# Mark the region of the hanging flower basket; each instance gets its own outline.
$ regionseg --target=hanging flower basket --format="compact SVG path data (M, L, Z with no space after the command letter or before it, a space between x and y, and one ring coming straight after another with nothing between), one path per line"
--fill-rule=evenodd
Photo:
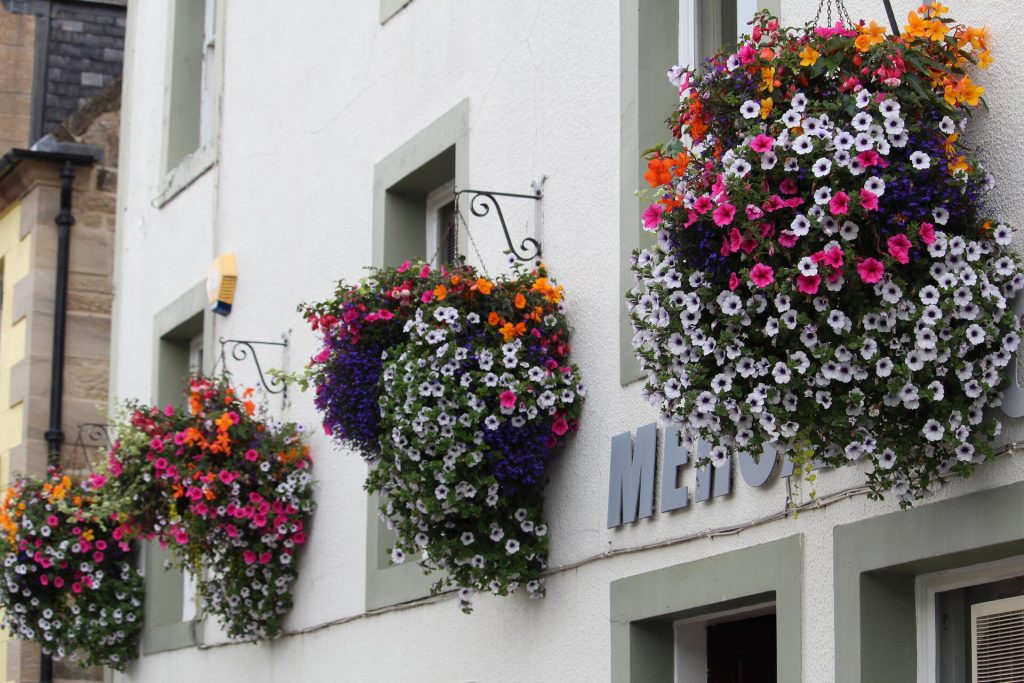
M343 445L358 449L370 465L366 488L382 495L381 516L399 536L391 555L396 564L416 557L425 569L445 572L434 588L459 587L461 606L468 611L473 590L488 590L503 596L524 585L531 596L542 596L541 576L548 549L542 509L546 465L577 426L584 393L577 368L570 362L569 330L562 312L562 288L549 281L543 267L529 273L518 268L510 275L491 280L465 265L450 271L406 263L397 268L376 269L354 287L340 283L333 299L300 307L313 327L323 334L323 349L312 361L308 376L316 388L316 404L323 416L325 430Z
M787 29L762 12L736 50L714 56L698 73L675 66L668 74L683 96L670 121L674 140L650 153L647 180L654 189L642 223L657 234L657 246L636 253L632 266L639 284L628 296L636 352L648 374L647 393L664 414L715 445L710 459L720 466L736 450L760 454L763 443L781 447L802 467L818 458L835 467L867 457L872 466L866 477L876 498L889 490L906 506L948 475L966 476L990 456L1001 424L985 409L998 405L1003 373L1020 341L1010 301L1024 286L1020 258L1009 249L1014 232L991 215L984 200L993 181L963 141L971 111L984 93L966 72L991 63L986 31L957 24L937 2L910 14L905 34L894 39L875 23Z
M306 539L306 526L314 508L311 460L300 426L274 420L260 413L250 388L240 393L233 389L227 376L211 378L196 376L190 380L187 412L128 404L116 429L118 437L109 455L109 478L104 487L109 497L122 501L122 533L156 539L172 547L177 563L194 576L206 611L220 619L231 637L272 638L281 632L281 619L292 607L291 587L298 575L297 554Z
M25 477L9 487L0 506L0 554L2 558L0 604L3 611L3 625L14 636L39 643L43 651L61 659L77 659L81 666L106 666L122 671L137 656L138 638L142 623L143 585L130 544L117 532L117 523L101 511L103 507L93 488L76 483L53 467L46 480Z

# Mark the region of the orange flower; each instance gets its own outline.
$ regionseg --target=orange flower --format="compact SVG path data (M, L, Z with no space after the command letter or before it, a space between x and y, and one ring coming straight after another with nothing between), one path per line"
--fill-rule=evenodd
M644 176L646 180L651 187L656 187L671 183L673 176L674 159L669 158L658 157L648 161L648 169Z
M514 304L517 309L522 309L526 306L526 301L525 296L521 293L517 293L514 300Z
M453 275L450 279L450 284L454 286L457 286L461 281L461 277L458 275Z
M493 290L494 284L483 278L478 278L474 287L477 290L481 293L485 295L489 295Z
M447 295L447 288L443 285L438 285L433 291L435 298L440 301L445 299Z
M184 489L182 485L178 483L174 483L172 487L172 494L175 499L180 498L184 496Z
M226 431L234 424L228 412L224 412L215 422L219 431Z
M243 398L247 399L251 398L254 394L254 388L250 387L247 387L243 392Z
M975 85L968 76L964 76L960 81L954 84L948 82L944 90L944 96L947 102L952 106L963 103L974 108L979 105L981 97L985 91L984 87Z
M511 341L515 336L515 327L511 322L507 322L499 328L499 332L500 332L505 342Z
M958 138L959 134L955 132L948 137L945 144L945 152L948 157L953 157L956 152L955 148L955 144Z
M489 313L488 319L488 323L493 326L498 325L500 321L499 315L493 311Z
M775 79L775 75L776 71L775 67L762 67L761 72L762 82L758 89L761 91L766 91L770 93L773 92L776 84Z
M978 67L981 69L987 69L992 65L993 59L990 50L983 50L978 56Z
M562 286L552 286L547 278L542 277L537 279L531 289L541 294L551 303L557 303L561 301L563 288Z
M959 156L949 162L948 165L949 173L954 174L959 171L963 171L968 173L973 169L967 162L965 156Z
M808 43L800 54L801 60L800 65L807 67L814 66L821 54L813 48Z
M762 99L760 104L761 110L761 117L764 121L769 117L774 107L774 100L770 97L768 98Z

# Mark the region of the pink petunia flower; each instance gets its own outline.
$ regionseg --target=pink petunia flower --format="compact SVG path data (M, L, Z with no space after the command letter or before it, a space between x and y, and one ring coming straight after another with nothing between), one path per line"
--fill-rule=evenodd
M757 206L752 204L748 204L745 208L745 212L749 220L753 221L757 221L764 217L764 212Z
M655 203L650 205L642 214L642 222L645 229L651 231L656 230L662 222L665 209L663 205Z
M757 60L757 52L750 44L746 44L741 47L737 53L737 56L742 64L750 64Z
M772 268L764 264L758 263L750 270L750 280L757 286L763 288L774 282L774 272Z
M810 295L814 295L818 292L821 282L821 277L818 275L812 275L808 276L800 275L797 278L797 282L798 290L802 293Z
M711 199L708 195L703 195L695 199L693 209L702 215L705 214L713 208L713 203Z
M243 551L243 559L246 564L252 564L256 562L257 557L256 553L250 550Z
M860 192L860 206L866 211L874 211L878 210L879 203L878 200L878 196L874 193L863 188Z
M849 213L849 196L844 192L837 192L831 199L829 203L830 210L833 215L843 215Z
M734 291L738 288L740 284L740 280L736 273L731 272L728 286L730 291Z
M776 141L776 139L762 133L758 135L751 141L750 145L752 150L757 153L762 154L772 150Z
M555 434L562 437L568 430L568 424L564 416L559 415L552 423L551 431Z
M407 260L399 266L396 270L399 273L403 273L407 271L411 265L411 261Z
M857 271L862 281L867 284L873 284L879 282L884 274L884 265L878 260L874 258L868 258L859 262L857 266Z
M422 279L429 277L431 270L429 264L424 264L419 273L419 277Z
M922 222L920 226L919 232L922 242L926 245L930 245L936 241L936 237L933 223Z
M888 254L901 264L905 264L909 263L909 250L912 246L908 237L903 234L897 234L887 239Z
M511 409L515 407L517 400L516 394L511 390L506 390L499 395L500 406L505 409Z
M780 185L780 190L783 194L788 195L792 195L798 193L798 188L797 184L793 178L789 177L785 178Z
M791 248L797 244L799 238L795 233L785 230L781 232L780 231L778 241L784 247Z
M737 209L732 204L726 203L717 207L712 214L715 224L719 226L726 226L732 223Z
M830 249L826 252L823 252L822 262L833 268L843 268L843 251L839 246Z

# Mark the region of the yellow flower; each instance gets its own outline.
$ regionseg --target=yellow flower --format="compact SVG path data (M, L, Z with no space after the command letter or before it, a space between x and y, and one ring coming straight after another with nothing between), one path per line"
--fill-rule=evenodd
M930 15L939 17L944 15L949 12L949 8L943 5L936 1L932 3L926 7L922 6L923 10L930 11Z
M762 83L759 89L762 91L766 91L770 93L774 91L775 71L776 71L775 67L761 67Z
M983 50L978 56L978 67L981 69L987 69L992 65L993 59L990 50Z
M761 119L766 120L772 111L774 106L774 100L770 97L761 100L760 104L761 108Z
M810 67L814 65L820 57L820 53L814 49L808 44L799 55L801 58L801 66Z

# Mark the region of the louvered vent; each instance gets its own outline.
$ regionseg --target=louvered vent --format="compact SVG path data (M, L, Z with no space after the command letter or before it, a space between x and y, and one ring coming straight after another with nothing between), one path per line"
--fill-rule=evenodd
M972 605L971 609L973 666L973 683L1024 683L1024 596L1010 598Z

